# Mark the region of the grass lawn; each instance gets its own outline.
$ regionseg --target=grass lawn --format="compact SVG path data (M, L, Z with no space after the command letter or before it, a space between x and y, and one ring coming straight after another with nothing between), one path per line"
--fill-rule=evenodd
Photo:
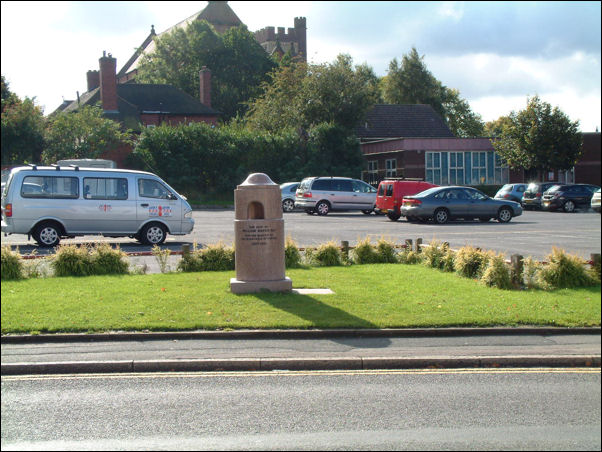
M286 274L292 279L294 288L331 288L335 295L305 295L264 293L248 295L235 295L230 292L229 283L235 272L176 273L146 275L48 278L3 282L1 304L2 334L17 333L131 331L141 330L162 331L203 329L374 328L477 326L516 326L521 325L574 327L585 326L601 326L601 287L549 291L506 291L486 287L478 282L418 265L383 264L287 270Z

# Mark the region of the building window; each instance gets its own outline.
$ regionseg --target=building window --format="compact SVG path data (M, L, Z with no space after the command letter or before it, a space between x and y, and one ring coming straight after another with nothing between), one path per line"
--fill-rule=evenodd
M385 176L387 178L396 177L396 159L387 159L385 162L386 173Z
M426 152L425 155L426 162L426 166L425 177L426 181L439 185L441 184L441 152Z
M449 152L449 185L464 185L464 152Z
M379 182L378 179L378 161L376 160L371 160L367 162L367 167L366 182L370 183L371 184L376 184Z
M487 184L487 152L472 152L472 171L471 184L476 185Z
M495 152L487 151L472 152L468 151L464 152L460 151L456 152L426 152L425 155L426 162L425 167L425 180L432 183L440 185L472 185L495 184L503 184L508 183L509 177L509 171L508 167L503 160Z

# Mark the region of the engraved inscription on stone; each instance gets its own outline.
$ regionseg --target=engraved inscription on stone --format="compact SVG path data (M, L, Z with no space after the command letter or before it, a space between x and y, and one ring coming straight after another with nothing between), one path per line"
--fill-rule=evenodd
M269 226L253 225L246 225L242 230L243 233L241 239L244 242L248 242L252 246L257 246L266 245L268 241L277 240L278 236L276 233L277 232L275 228Z

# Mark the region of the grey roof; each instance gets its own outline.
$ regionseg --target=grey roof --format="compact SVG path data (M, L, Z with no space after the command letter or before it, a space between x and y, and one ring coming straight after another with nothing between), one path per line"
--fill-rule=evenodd
M449 128L440 116L430 105L420 104L405 104L399 105L381 104L375 106L367 115L365 121L356 128L356 134L360 139L401 138L436 138L455 137Z
M117 85L118 105L118 113L108 113L106 116L124 123L129 128L136 129L135 124L140 122L140 113L160 113L168 115L220 116L220 112L203 104L195 98L173 86L161 84L142 84L128 83ZM81 106L94 105L100 101L100 87L80 95L79 101L74 101L62 111L71 112L75 111Z

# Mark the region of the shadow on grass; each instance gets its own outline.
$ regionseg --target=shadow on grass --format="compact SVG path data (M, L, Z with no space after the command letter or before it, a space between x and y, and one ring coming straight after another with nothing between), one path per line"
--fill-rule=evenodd
M259 299L275 308L286 312L312 323L308 328L323 329L378 329L379 327L372 323L338 308L329 305L311 296L296 294L286 295L261 292L254 295ZM389 346L392 342L387 338L359 338L338 334L328 338L333 341L353 347L372 348L383 348Z

